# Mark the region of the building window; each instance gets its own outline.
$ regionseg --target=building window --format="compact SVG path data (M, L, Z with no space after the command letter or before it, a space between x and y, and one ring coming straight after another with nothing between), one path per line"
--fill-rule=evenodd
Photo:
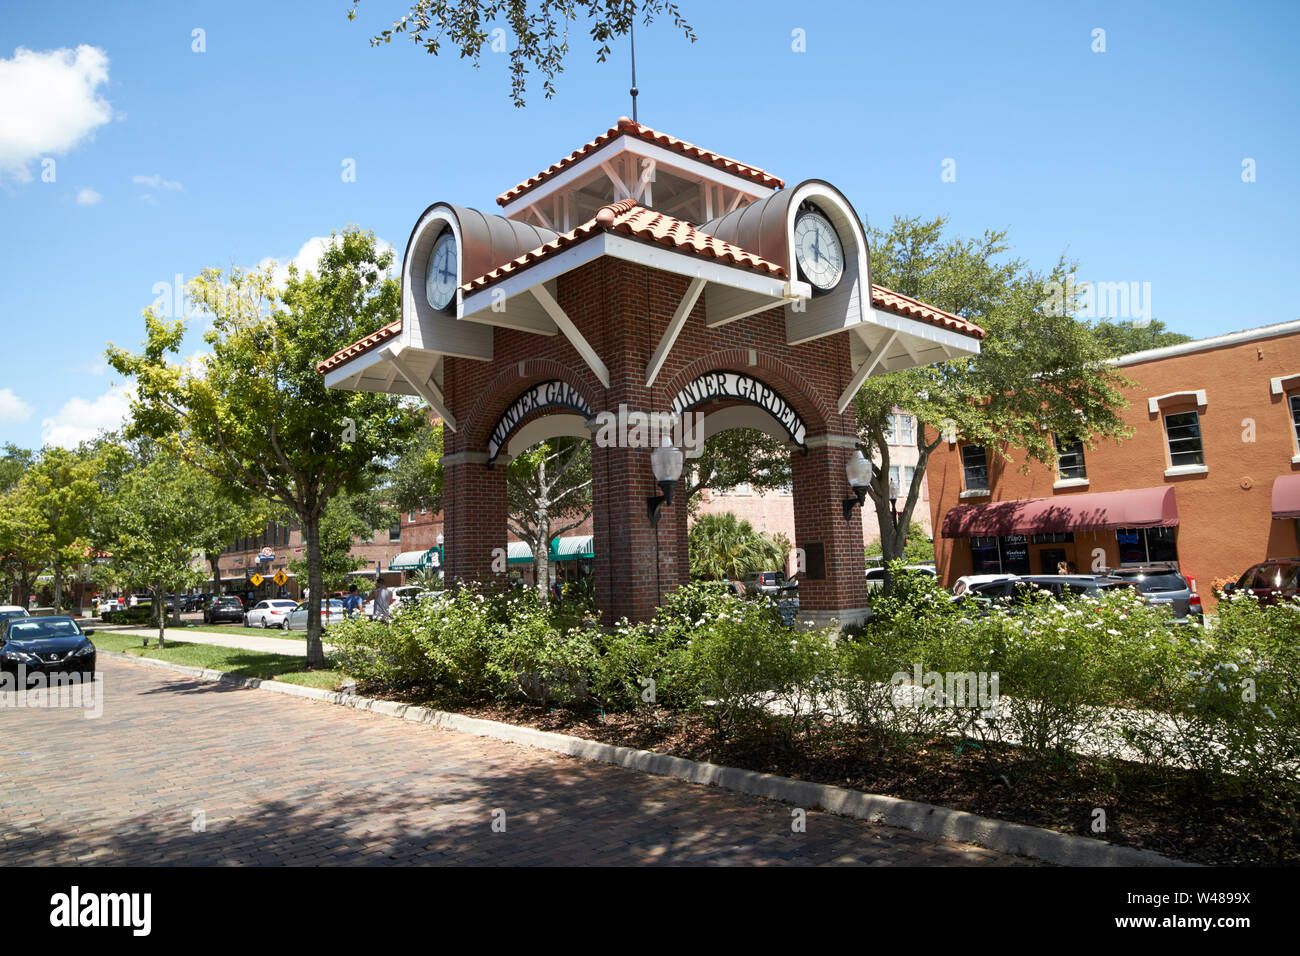
M913 482L915 471L914 466L906 466L890 465L890 484L898 487L899 497L906 497Z
M1294 433L1297 440L1297 448L1300 449L1300 392L1290 396L1289 400Z
M1081 440L1063 440L1058 436L1054 436L1058 462L1058 480L1087 480L1087 475L1083 444Z
M389 538L390 542L400 541L401 537L401 528L400 523L392 525L389 530Z
M1191 411L1165 415L1165 423L1171 467L1204 465L1204 459L1198 412Z
M887 414L885 421L884 437L887 444L895 444L897 432L896 421L896 416L892 414Z
M998 543L998 538L991 537L972 537L970 541L972 556L972 569L975 574L1001 573L1001 564Z
M1074 539L1073 532L1051 532L1049 533L1038 533L1030 536L1030 542L1035 545L1044 544L1073 543Z
M967 445L962 447L962 461L965 485L967 491L989 491L986 450L981 446Z
M1128 565L1154 563L1177 563L1176 529L1169 527L1155 527L1157 528L1117 529L1116 534L1119 550L1120 565Z
M909 415L902 415L897 417L898 433L897 443L901 445L911 445L915 443L914 422L914 418Z
M408 513L408 523L414 523L416 519L414 510L410 510Z
M731 489L733 495L742 496L752 495L752 485L749 483L742 483L735 486Z

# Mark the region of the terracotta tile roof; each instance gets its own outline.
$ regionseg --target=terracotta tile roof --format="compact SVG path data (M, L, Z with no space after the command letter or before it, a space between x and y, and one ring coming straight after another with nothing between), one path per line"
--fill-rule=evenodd
M318 364L316 368L318 373L324 373L341 364L400 334L402 323L400 319L385 326L336 353Z
M467 293L477 291L496 281L602 232L620 233L642 240L666 246L696 256L715 259L731 265L749 268L784 279L786 272L783 267L702 231L686 222L640 206L635 200L626 199L603 207L593 219L545 244L520 256L485 274L463 284L460 288Z
M540 173L520 183L497 198L497 203L503 206L549 179L620 135L631 135L711 165L722 170L748 179L768 188L778 189L784 186L784 181L760 169L702 148L637 123L626 117L620 117L616 125L589 143L578 149Z
M904 317L923 321L980 339L986 337L984 330L970 322L952 314L928 305L910 297L877 285L872 284L872 305Z

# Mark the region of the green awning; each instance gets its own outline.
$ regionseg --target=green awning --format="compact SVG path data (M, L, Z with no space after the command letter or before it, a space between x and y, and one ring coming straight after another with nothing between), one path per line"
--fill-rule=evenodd
M593 542L595 536L589 535L584 536L564 537L554 539L551 543L551 561L588 560L594 559Z
M437 569L442 567L441 550L438 546L422 551L414 551L404 552L396 556L389 564L388 570L395 571L411 571L429 568Z
M565 537L552 539L548 557L552 562L594 559L593 544L593 535ZM528 543L517 541L509 542L508 549L507 563L513 565L533 563L532 551Z

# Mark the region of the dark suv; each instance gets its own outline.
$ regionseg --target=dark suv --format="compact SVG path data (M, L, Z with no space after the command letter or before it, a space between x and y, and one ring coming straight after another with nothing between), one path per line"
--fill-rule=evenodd
M1273 604L1300 596L1300 558L1271 559L1251 567L1233 584L1227 585L1224 590L1226 594L1242 591L1250 592L1261 604Z
M234 596L223 596L214 598L204 610L203 619L204 624L216 624L224 621L238 624L242 624L244 619L243 605L239 598Z
M1157 564L1137 567L1110 568L1105 574L1109 577L1132 582L1140 591L1148 604L1167 608L1177 623L1187 623L1196 620L1203 620L1203 610L1199 596L1192 591L1189 581L1172 565Z

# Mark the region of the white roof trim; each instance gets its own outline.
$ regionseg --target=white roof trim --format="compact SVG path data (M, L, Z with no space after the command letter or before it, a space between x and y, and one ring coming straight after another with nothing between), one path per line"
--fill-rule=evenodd
M1286 322L1239 331L1189 342L1142 351L1110 359L1110 363L1121 367L1253 341L1277 337L1300 332L1300 319Z
M1274 395L1282 395L1289 388L1296 384L1300 384L1300 373L1296 373L1286 376L1276 377L1270 378L1270 392Z

